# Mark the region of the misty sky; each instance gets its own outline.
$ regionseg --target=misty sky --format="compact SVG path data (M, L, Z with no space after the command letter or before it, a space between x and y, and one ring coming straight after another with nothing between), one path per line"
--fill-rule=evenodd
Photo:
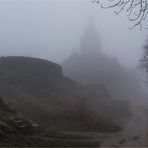
M47 1L42 0L38 1L34 0L9 0L0 0L0 54L5 56L8 55L13 55L30 56L44 58L48 59L55 62L60 63L70 55L74 51L79 50L80 40L87 26L89 18L93 17L95 23L98 29L100 37L100 45L104 52L108 54L113 57L116 56L120 61L120 62L129 67L133 67L137 66L138 61L142 53L142 47L145 41L146 37L147 30L139 31L138 28L132 31L128 29L132 24L129 23L125 15L121 14L118 16L113 13L113 10L103 10L96 4L92 4L90 0L45 0Z

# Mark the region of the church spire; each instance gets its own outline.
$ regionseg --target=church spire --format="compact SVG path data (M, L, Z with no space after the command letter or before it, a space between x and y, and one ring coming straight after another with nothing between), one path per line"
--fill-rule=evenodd
M83 36L82 35L81 46L81 51L84 52L91 52L89 53L93 52L97 52L99 50L100 46L99 40L100 40L97 28L95 25L94 20L92 16L91 15L88 19L88 24L86 28L86 30Z

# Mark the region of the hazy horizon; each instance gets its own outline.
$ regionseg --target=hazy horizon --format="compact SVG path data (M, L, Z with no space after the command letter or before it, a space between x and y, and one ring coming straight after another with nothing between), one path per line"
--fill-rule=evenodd
M57 63L60 63L64 60L75 51L80 51L80 41L86 27L87 27L90 16L92 17L97 28L100 38L99 42L103 52L107 54L112 57L116 57L123 65L127 67L134 68L137 66L142 54L142 48L144 44L146 37L146 30L139 31L137 28L129 32L129 28L132 24L129 23L127 17L123 14L118 15L118 16L114 14L113 10L103 10L96 4L92 4L90 0L69 1L65 0L47 1L21 1L0 1L0 17L1 21L0 32L0 53L5 56L9 55L30 56L44 58Z

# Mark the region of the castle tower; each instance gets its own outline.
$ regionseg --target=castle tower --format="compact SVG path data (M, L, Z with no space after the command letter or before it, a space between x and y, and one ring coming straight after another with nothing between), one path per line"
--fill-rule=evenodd
M88 22L88 26L87 24L86 30L83 36L82 35L81 44L81 52L86 53L92 53L97 52L100 48L100 42L99 42L100 40L97 28L94 23L93 17L91 17L93 16L89 17Z

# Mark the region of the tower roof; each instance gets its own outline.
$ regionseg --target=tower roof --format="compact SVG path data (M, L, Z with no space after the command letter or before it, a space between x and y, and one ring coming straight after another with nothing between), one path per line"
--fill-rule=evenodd
M100 40L97 28L94 22L93 17L89 17L88 22L88 24L84 33L82 37L81 44L81 51L84 52L94 52L99 51L97 50L101 47L100 46L99 40Z

